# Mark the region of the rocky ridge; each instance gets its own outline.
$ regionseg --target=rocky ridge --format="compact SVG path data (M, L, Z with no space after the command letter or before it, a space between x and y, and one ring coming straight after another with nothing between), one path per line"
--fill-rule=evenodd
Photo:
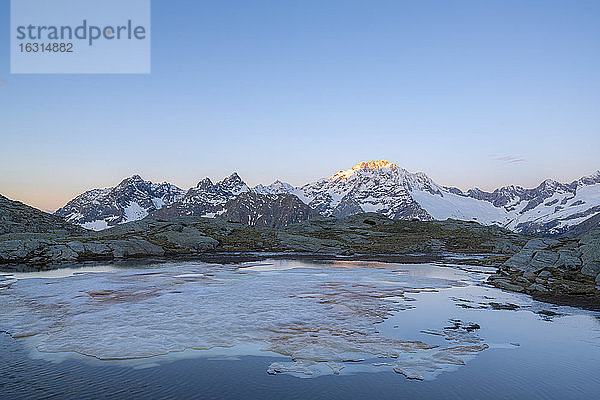
M50 234L58 236L72 234L87 232L80 227L64 221L62 218L56 216L42 211L17 201L12 200L0 195L0 235L5 235L10 234L17 235Z

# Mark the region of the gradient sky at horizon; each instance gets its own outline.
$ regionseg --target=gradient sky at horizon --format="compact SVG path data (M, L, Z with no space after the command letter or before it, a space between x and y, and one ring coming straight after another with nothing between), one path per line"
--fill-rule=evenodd
M422 171L442 185L491 189L510 183L533 188L546 178L569 182L600 169L600 2L588 0L420 1L379 0L244 1L152 0L152 73L148 75L10 75L9 28L0 30L0 194L45 209L56 209L84 190L115 185L125 177L137 174L154 181L168 181L186 189L207 176L216 181L236 171L251 185L282 179L298 186L370 159L386 159L412 171ZM9 26L9 1L0 3L1 27Z

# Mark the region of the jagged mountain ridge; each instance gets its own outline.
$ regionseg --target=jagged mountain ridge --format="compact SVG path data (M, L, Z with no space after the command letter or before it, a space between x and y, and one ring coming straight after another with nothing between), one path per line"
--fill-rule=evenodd
M534 189L526 189L519 186L506 186L489 193L476 188L463 193L460 189L439 185L423 173L412 173L389 162L381 160L361 163L348 170L339 172L328 178L296 188L281 182L260 188L262 192L276 193L281 192L294 194L324 215L342 216L362 212L376 211L391 218L406 219L412 218L444 220L450 218L462 220L472 220L487 225L495 224L518 232L532 234L560 234L600 214L600 171L566 185L553 180L546 180Z
M101 230L118 224L142 219L152 212L178 201L185 195L185 191L169 183L156 184L142 179L138 174L124 180L115 187L100 189L95 189L85 192L69 202L63 207L57 210L54 214L63 218L69 222L94 230Z
M266 215L265 206L278 204L267 196L274 195L294 195L310 208L322 215L342 217L363 212L377 212L394 219L444 220L449 218L475 221L487 225L495 224L522 233L553 234L562 233L600 214L600 172L568 184L547 180L534 189L527 189L517 186L506 186L491 192L474 189L464 192L459 189L439 185L423 173L412 173L388 161L381 160L361 163L348 170L343 170L329 177L298 187L279 181L267 186L261 185L251 188L235 173L214 185L208 177L187 191L181 191L178 199L148 212L152 217L161 218L188 215L216 217L223 216L254 221L259 214ZM280 214L292 212L292 209L280 208L270 215L269 221L287 221L296 219ZM246 195L239 202L233 201L246 192L253 196ZM306 210L300 214L302 218L310 218ZM71 215L78 215L73 209ZM253 205L257 210L250 210Z
M225 212L225 204L231 200L233 200L241 194L250 190L237 173L233 174L221 181L215 184L208 178L203 179L196 187L190 188L180 200L152 213L152 217L167 218L177 216L201 216L214 217Z
M527 189L517 186L509 186L501 188L489 193L474 189L463 195L484 200L489 202L499 209L503 209L506 213L504 226L517 232L533 234L556 234L563 233L587 220L600 214L600 170L594 174L568 184L561 183L550 179L544 181L537 188Z

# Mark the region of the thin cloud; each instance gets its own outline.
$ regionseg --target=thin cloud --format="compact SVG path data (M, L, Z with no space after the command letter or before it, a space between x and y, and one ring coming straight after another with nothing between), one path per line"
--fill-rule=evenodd
M5 80L0 80L0 85L5 86L9 84L9 82Z
M528 162L528 160L524 158L519 157L510 155L505 155L507 156L503 156L495 157L495 160L500 161L511 164L522 163Z

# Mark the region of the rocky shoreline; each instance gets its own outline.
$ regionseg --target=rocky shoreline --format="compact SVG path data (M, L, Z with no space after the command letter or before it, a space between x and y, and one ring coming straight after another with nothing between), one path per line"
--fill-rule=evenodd
M449 220L443 221L393 220L376 213L358 214L342 218L318 217L281 228L258 227L219 219L198 217L175 217L167 219L147 219L118 225L99 232L89 231L69 224L61 219L3 197L0 202L0 270L15 271L56 268L88 262L103 262L211 259L218 263L228 259L260 259L265 257L300 258L337 258L349 260L408 262L427 262L443 260L449 253L466 255L459 263L471 263L498 268L487 282L499 288L528 294L545 301L600 309L600 229L592 230L576 238L543 238L520 235L495 226L485 226L472 222Z
M146 219L121 225L99 232L92 231L23 233L15 232L0 235L0 263L6 266L17 264L41 266L69 262L102 261L129 259L198 257L211 254L260 253L270 253L294 256L303 254L376 259L418 257L429 260L441 257L446 252L473 254L482 253L498 254L508 257L520 249L527 242L523 237L496 227L486 227L472 223L457 221L433 222L391 220L379 214L360 214L344 218L319 217L280 229L261 228L216 219L197 217L179 217L167 220Z
M578 238L533 238L522 249L501 265L496 273L489 278L489 282L495 286L504 289L528 294L537 299L565 305L571 305L600 310L600 229L590 231Z

